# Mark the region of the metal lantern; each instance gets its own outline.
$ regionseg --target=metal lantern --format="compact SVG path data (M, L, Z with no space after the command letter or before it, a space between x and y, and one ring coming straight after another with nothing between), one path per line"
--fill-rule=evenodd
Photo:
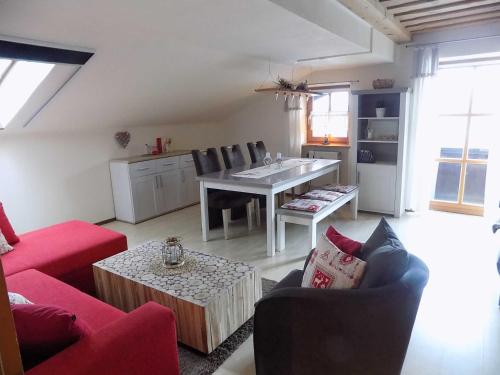
M168 237L165 242L165 246L162 247L162 260L165 267L170 268L174 268L179 267L183 265L185 261L184 255L184 251L183 247L181 243L182 238L177 236L172 237Z

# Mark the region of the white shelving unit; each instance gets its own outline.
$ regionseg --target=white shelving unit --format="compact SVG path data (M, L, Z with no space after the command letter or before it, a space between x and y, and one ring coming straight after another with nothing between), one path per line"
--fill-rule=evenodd
M404 190L407 135L409 108L409 92L407 88L397 88L393 89L373 90L363 90L353 91L353 106L354 110L352 136L352 153L353 151L351 181L356 181L360 188L359 193L359 210L389 214L399 217L404 212ZM368 150L372 152L375 159L375 163L358 163L357 158L358 150ZM375 117L375 108L383 101L387 117ZM372 136L368 140L368 128Z

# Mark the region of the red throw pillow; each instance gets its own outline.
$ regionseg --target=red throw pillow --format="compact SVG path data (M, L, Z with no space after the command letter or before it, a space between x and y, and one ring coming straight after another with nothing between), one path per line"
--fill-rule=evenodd
M76 319L75 315L68 312L61 308L49 305L31 304L16 304L11 306L16 330L24 367L25 370L33 367L78 341L89 333L87 326L81 321Z
M341 234L330 225L326 233L327 238L341 250L345 253L353 255L361 250L362 244L359 242L346 237Z
M3 205L0 201L0 229L9 244L12 245L20 241L18 237L14 231L4 211Z

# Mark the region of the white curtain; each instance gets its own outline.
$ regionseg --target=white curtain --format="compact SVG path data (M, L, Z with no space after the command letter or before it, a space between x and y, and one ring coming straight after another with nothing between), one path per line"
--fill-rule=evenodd
M287 102L287 107L289 118L289 130L289 136L288 151L286 156L293 157L301 157L301 147L304 142L306 132L305 117L307 103L305 98L301 97L300 99L296 97L294 102L295 106L288 106ZM300 107L300 110L296 109L296 108Z
M418 211L426 208L431 192L431 182L432 154L427 150L426 143L430 136L431 125L434 121L435 114L436 112L431 93L433 89L433 78L437 74L439 63L439 48L435 47L416 48L414 52L413 91L408 135L407 156L406 204L406 210Z

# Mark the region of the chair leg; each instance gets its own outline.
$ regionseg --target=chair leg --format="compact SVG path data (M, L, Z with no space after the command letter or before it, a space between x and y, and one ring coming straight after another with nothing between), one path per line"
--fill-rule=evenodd
M292 199L295 199L296 198L296 194L295 187L292 187L291 191L292 197Z
M260 207L260 201L258 198L254 198L253 200L255 213L256 221L256 226L259 227L261 226Z
M282 252L285 248L285 221L282 220L281 215L277 215L277 250Z
M311 222L309 226L309 234L310 248L307 250L310 250L316 247L316 223L312 222Z
M248 231L251 231L253 228L253 209L254 205L252 201L251 201L246 204L247 222L248 227Z
M224 233L224 237L226 240L229 239L229 224L231 216L231 210L229 207L228 209L224 209L222 210L223 222Z

